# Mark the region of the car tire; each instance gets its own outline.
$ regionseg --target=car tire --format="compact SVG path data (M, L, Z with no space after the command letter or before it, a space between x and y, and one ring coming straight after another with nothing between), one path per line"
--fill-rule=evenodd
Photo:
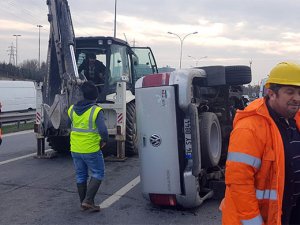
M201 158L202 168L210 168L218 165L221 156L222 150L222 139L221 130L220 126L219 121L215 113L209 112L205 112L201 114L200 115L200 120L199 124L200 132L201 154Z
M207 66L205 67L198 67L196 68L203 69L206 73L206 78L207 86L215 86L224 85L226 84L225 71L225 67L223 66Z
M128 103L126 107L126 138L125 147L126 149L125 154L129 156L135 155L138 154L137 141L136 122L136 115L135 102L133 101L129 103Z
M250 83L252 81L251 68L248 66L226 66L225 68L226 84L229 85L241 85Z

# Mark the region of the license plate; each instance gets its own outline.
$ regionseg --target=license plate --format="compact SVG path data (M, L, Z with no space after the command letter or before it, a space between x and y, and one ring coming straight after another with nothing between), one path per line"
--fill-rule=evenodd
M192 151L192 147L191 132L191 124L190 119L184 119L184 126L185 142L185 152L186 158L191 158Z

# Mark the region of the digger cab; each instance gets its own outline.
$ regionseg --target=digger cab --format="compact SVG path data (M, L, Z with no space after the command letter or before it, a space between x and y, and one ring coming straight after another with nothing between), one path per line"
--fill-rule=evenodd
M157 73L157 67L151 49L147 47L142 47L132 48L125 41L111 37L84 37L76 39L76 54L77 66L79 70L79 75L85 79L94 81L100 93L99 102L106 102L109 95L114 93L116 89L116 84L121 81L126 82L126 89L130 91L134 94L134 84L137 79L148 74ZM93 65L89 65L89 56L95 56L95 61Z

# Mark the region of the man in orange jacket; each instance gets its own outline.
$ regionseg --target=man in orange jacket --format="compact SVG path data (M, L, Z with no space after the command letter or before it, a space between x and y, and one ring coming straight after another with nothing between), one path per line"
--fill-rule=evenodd
M226 165L226 172L225 176L226 190L225 197L222 202L220 207L222 211L222 225L235 225L239 224L248 225L262 225L300 224L300 105L300 65L285 62L279 64L272 69L266 83L267 92L267 96L263 98L255 100L247 106L245 110L237 112L233 123L234 128L231 134Z

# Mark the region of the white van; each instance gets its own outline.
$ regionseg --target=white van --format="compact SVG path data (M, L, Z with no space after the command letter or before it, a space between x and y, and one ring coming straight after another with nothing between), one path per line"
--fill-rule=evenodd
M36 108L36 92L34 84L34 82L30 81L16 81L4 80L0 80L0 103L2 107L2 112L22 111L31 110L35 110Z

